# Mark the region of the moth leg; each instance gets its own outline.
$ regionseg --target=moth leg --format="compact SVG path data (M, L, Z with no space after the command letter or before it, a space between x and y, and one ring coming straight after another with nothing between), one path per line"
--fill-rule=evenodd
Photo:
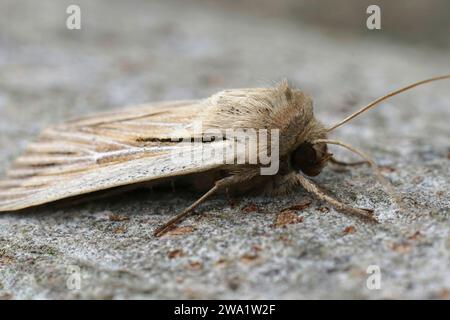
M377 180L382 184L385 189L386 193L394 198L396 203L402 208L402 201L401 197L394 189L392 185L389 180L382 175L380 170L375 161L371 159L368 155L354 147L338 140L319 139L312 142L317 143L321 142L329 144L337 145L345 148L357 154L364 159L364 162L369 164L372 169Z
M217 181L216 181L214 186L201 197L188 207L176 216L165 223L154 231L154 236L161 236L170 229L176 224L185 218L194 209L203 202L209 197L218 191L222 189L227 188L232 185L240 181L239 176L230 176Z
M329 203L339 211L340 211L355 215L372 222L378 223L377 219L373 216L373 210L369 209L359 208L349 206L330 196L321 191L314 183L299 173L296 177L298 182L308 191L312 193L319 199L325 201Z

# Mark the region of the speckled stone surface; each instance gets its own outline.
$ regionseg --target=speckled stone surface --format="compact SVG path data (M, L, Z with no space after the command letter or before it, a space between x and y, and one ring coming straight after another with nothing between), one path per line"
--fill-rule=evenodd
M347 203L374 208L381 224L370 225L339 213L313 198L300 188L287 197L244 197L235 199L234 207L224 196L213 197L183 223L179 233L158 238L152 236L153 229L195 200L196 195L188 191L164 192L135 191L122 196L60 208L48 208L29 213L0 215L0 297L8 299L127 298L289 298L368 298L429 298L448 299L450 295L449 147L450 85L449 81L429 85L395 98L338 130L332 135L369 152L383 168L383 173L404 197L405 208L402 212L374 180L368 167L359 167L341 172L328 168L313 180ZM316 116L326 124L333 123L369 101L391 90L411 82L450 71L449 50L403 44L366 35L358 37L320 31L298 21L273 19L191 2L138 3L133 7L118 1L99 2L77 1L82 9L82 29L74 32L65 28L67 1L5 1L0 2L0 173L4 171L32 138L45 126L78 116L131 104L160 100L201 98L225 88L271 85L284 78L314 97ZM293 214L303 218L285 226L276 226L281 209L311 199L311 205ZM367 267L377 265L381 272L380 289L371 291L367 286ZM81 281L78 289L71 286L70 269L79 268ZM342 159L349 159L348 153L333 149Z

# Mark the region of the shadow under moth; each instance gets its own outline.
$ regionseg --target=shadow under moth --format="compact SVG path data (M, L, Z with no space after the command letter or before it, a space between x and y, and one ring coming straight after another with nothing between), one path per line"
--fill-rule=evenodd
M312 99L299 90L291 88L285 81L272 88L258 88L225 90L203 100L166 102L145 105L83 118L44 130L38 139L30 144L24 155L18 157L4 179L0 181L0 212L17 211L61 200L104 191L119 191L131 187L150 187L169 183L181 183L207 192L188 208L155 230L154 235L162 235L180 221L207 198L219 191L242 193L257 190L269 195L289 193L299 184L318 198L327 202L339 211L355 215L372 222L378 222L372 210L354 207L341 202L320 189L308 176L317 176L327 164L346 165L369 164L373 169L377 178L387 189L389 194L396 196L390 184L380 173L374 161L363 152L345 143L327 138L330 132L383 101L406 90L430 82L450 78L450 74L421 81L392 92L372 102L331 127L326 127L314 117ZM243 152L246 160L253 154L246 149L232 153L231 161L226 161L195 156L200 153L219 154L225 148L232 148L237 136L228 137L225 132L230 129L243 130L278 130L277 140L269 140L265 149L258 146L253 153L261 154L277 142L277 154L278 170L273 174L262 174L261 168L272 165L245 161L232 161ZM328 151L328 144L341 146L359 155L363 161L352 163L347 163L337 160ZM221 139L207 137L204 133L212 131L223 135ZM258 143L261 138L247 135L250 141ZM197 122L202 124L200 131L195 129ZM184 155L175 157L180 152Z

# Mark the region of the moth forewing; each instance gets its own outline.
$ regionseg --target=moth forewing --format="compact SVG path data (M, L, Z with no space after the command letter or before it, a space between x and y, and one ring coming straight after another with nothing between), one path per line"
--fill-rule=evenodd
M198 119L205 107L202 101L182 101L184 102L163 103L130 108L124 111L112 112L88 117L44 130L38 140L32 143L25 153L14 162L12 168L8 171L4 180L0 181L0 211L14 211L88 193L126 185L207 171L222 165L206 161L191 162L189 156L174 163L170 155L182 146L171 140L175 128L185 127L188 132L193 120ZM222 148L223 141L207 145L207 149ZM200 152L194 149L189 151L193 154Z

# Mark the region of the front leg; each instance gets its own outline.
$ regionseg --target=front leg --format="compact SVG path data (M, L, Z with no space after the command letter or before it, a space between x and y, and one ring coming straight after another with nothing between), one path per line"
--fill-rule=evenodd
M314 194L318 198L327 202L333 206L336 210L344 212L358 216L364 219L369 220L372 222L378 223L377 219L373 216L373 210L370 209L356 208L343 203L321 191L314 183L302 175L300 174L296 174L295 178L299 184L300 184L308 191Z
M302 185L307 191L315 195L319 199L327 202L338 210L344 212L352 214L373 222L378 222L373 215L373 210L359 208L355 208L345 204L321 191L314 183L299 173L293 172L283 176L274 176L270 184L268 183L265 189L265 193L269 195L285 195L293 191L298 185Z

